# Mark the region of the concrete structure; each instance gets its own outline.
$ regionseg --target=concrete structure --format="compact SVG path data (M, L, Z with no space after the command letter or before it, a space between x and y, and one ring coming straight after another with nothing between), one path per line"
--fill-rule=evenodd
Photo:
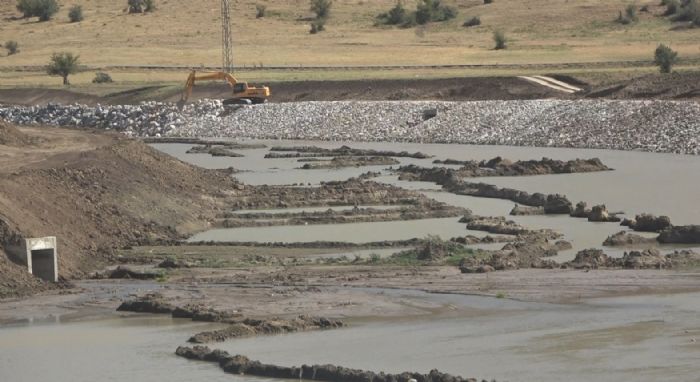
M12 248L8 248L10 254L14 255L15 259L27 266L29 273L46 281L54 282L58 282L58 260L56 237L45 237L41 238L32 238L24 239L19 246Z

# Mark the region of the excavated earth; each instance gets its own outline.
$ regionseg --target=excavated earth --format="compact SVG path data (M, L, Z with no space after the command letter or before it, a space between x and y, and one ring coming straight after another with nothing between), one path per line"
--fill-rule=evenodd
M232 170L207 170L185 163L158 151L141 142L117 134L41 127L19 128L2 122L0 132L3 142L0 146L0 269L3 276L0 282L0 296L21 295L48 288L46 284L26 274L26 269L12 261L3 250L8 246L17 245L22 238L52 236L58 237L59 273L62 280L80 278L101 265L115 262L115 249L136 245L174 242L216 225L228 212L239 209L256 209L313 206L322 207L337 205L404 205L412 208L400 213L386 213L372 210L370 215L353 213L363 220L401 220L418 218L422 216L458 216L464 212L459 208L448 208L416 192L389 185L356 179L339 182L328 182L316 187L293 188L278 186L244 186L231 177ZM347 221L347 217L331 214L322 218L332 222Z
M236 188L236 182L224 172L198 168L179 161L138 142L115 135L39 127L19 129L0 123L0 135L6 144L0 145L0 252L7 245L16 244L21 237L57 236L60 274L63 279L78 277L101 261L109 261L113 248L161 239L173 239L206 227L208 222L221 207L221 190ZM8 260L4 253L0 253L1 280L0 295L25 294L40 283L24 274L26 270Z

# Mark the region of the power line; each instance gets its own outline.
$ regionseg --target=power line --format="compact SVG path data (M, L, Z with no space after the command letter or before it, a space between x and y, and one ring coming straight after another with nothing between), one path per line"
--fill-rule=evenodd
M222 33L222 71L226 73L233 73L233 63L232 40L231 20L230 13L230 7L229 0L221 0L221 11Z

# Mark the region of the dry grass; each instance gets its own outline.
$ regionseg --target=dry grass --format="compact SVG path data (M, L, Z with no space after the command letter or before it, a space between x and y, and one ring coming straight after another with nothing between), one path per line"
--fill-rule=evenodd
M649 5L652 13L640 13L640 22L625 26L613 22L616 16L629 0L498 0L487 6L480 0L444 1L458 6L459 15L456 19L418 29L405 29L374 26L375 16L393 6L394 0L336 0L325 32L315 35L308 34L308 0L240 0L234 3L235 63L240 66L335 66L370 65L502 64L589 62L650 59L658 42L670 43L683 57L700 58L699 29L671 30L673 24L658 15L663 11L658 0L637 0L636 5ZM0 53L0 68L43 65L53 51L67 50L81 55L82 62L92 67L130 65L216 66L220 61L219 0L159 0L157 12L143 15L129 15L124 12L126 0L58 0L62 7L55 19L46 23L13 18L19 16L13 0L0 1L0 41L18 40L22 53L7 57ZM182 76L181 72L174 73L131 70L118 80L128 82L174 81ZM363 73L262 72L269 80L315 78L348 78ZM3 85L54 83L60 79L48 80L43 74L5 72L0 74ZM502 51L492 50L492 31L497 28L503 30L509 38L509 49ZM83 5L85 21L69 24L67 14L71 4ZM481 17L482 26L470 28L460 27L465 18L477 15ZM269 16L259 19L255 18L255 3L266 4ZM400 72L402 77L432 75L416 69ZM90 82L92 74L76 75L76 83ZM372 71L371 76L396 77L390 73ZM460 70L472 75L478 71Z

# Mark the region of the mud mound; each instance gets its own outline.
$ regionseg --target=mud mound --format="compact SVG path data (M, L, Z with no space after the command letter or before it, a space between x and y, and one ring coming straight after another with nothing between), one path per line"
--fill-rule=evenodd
M0 121L0 145L19 147L36 144L38 140L23 133L18 129L10 125Z
M223 172L198 168L179 161L136 141L114 138L107 145L90 150L57 154L40 162L28 164L11 174L0 176L0 225L5 226L5 234L0 235L0 249L20 237L57 236L59 252L59 275L68 278L79 276L101 262L110 258L114 248L180 238L197 230L205 228L208 220L213 218L222 203L220 196L227 190L233 190L237 183ZM6 267L0 264L3 282L19 283L31 288L31 284L11 273L5 281Z

